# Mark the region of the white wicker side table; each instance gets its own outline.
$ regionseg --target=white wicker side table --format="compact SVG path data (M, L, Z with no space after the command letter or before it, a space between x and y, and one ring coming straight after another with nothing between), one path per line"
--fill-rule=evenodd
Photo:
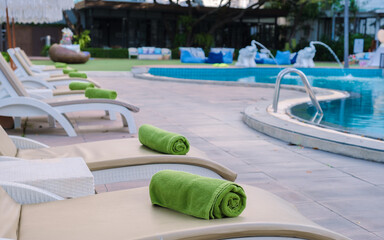
M94 179L92 174L82 158L58 158L56 159L32 160L4 161L0 161L0 181L4 181L22 183L43 189L65 198L74 198L82 196L91 195L95 194L94 183Z

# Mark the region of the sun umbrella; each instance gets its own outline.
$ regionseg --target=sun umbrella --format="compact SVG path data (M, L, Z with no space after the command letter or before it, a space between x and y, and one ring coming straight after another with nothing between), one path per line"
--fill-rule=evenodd
M45 23L54 22L62 20L62 11L70 9L74 7L74 3L73 0L0 0L0 9L8 9L8 13L9 17L14 19L15 22L22 23ZM0 20L2 21L6 20L6 11L2 11L4 12L0 12Z
M6 22L7 40L9 47L15 47L15 39L14 22L23 23L45 23L54 22L62 20L62 11L70 9L74 7L74 0L0 0L0 9L4 9L7 11L0 11L0 22ZM13 45L11 40L9 18L13 19L12 20L13 26Z

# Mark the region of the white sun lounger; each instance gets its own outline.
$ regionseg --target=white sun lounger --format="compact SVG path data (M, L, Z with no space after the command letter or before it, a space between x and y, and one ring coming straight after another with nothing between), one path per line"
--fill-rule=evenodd
M37 239L42 240L56 240L81 239L104 240L139 239L143 240L156 239L198 239L202 240L223 239L235 239L243 237L253 237L261 240L265 237L283 237L277 239L338 240L348 240L350 239L316 224L298 212L296 208L284 200L262 189L250 186L243 186L247 196L247 206L240 216L233 218L229 218L209 220L204 220L193 217L168 209L152 205L150 200L148 187L139 188L110 192L67 200L36 204L22 205L14 201L10 195L13 188L23 189L23 184L14 185L0 182L0 207L0 237L21 240ZM47 198L55 198L54 194L50 194L41 189L37 194L47 194ZM28 194L37 189L26 186Z
M88 78L87 79L81 78L72 78L67 75L62 74L56 75L58 74L40 73L35 73L29 68L27 64L24 60L19 52L15 51L15 49L8 49L7 51L11 58L17 66L15 73L20 79L23 83L29 86L34 87L39 87L44 86L52 89L58 86L67 85L72 81L85 82L89 82L93 83L97 87L101 87L98 83Z
M60 71L60 75L62 73L62 69L58 68L57 68L53 65L34 65L29 58L23 49L22 49L18 47L14 48L16 51L16 52L20 53L20 55L27 65L32 71L37 73L55 71Z
M4 58L0 56L0 83L0 115L19 118L33 116L43 116L45 115L50 117L50 126L53 127L55 122L52 120L56 120L64 129L69 136L76 136L74 128L64 114L70 112L94 110L100 110L118 113L122 114L123 125L129 129L130 133L136 133L136 127L132 112L138 112L139 108L137 107L122 101L107 99L81 99L75 100L71 99L67 100L50 99L39 100L31 97L17 78L12 70L8 67Z
M81 157L85 162L94 177L95 184L102 184L150 179L152 175L161 170L170 169L184 171L209 177L226 179L232 181L236 179L237 174L224 166L208 159L204 153L193 147L190 150L187 155L172 155L160 153L150 149L142 145L137 138L107 140L74 144L70 145L51 147L41 143L24 137L10 136L0 127L0 161L30 161L57 158L68 158Z

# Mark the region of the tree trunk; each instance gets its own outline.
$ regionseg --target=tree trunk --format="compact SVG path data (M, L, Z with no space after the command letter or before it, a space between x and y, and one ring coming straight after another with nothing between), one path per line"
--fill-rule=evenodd
M79 36L80 34L83 30L81 23L81 18L80 14L77 10L73 9L72 11L73 11L77 19L77 23L76 25L71 22L66 12L67 11L63 11L63 15L66 23L67 25L71 30L74 34L75 35Z
M216 31L217 29L226 24L234 21L239 19L243 17L246 12L252 9L253 10L258 9L262 6L263 6L266 1L267 3L267 0L259 0L258 2L251 5L246 8L245 8L239 13L235 15L233 14L228 16L224 18L220 17L221 16L217 17L217 21L215 23L210 29L208 32L208 34L213 35Z
M172 27L169 21L168 21L164 18L162 18L162 20L166 33L166 35L168 35L172 44L174 43L175 35L176 34L175 29L177 28Z
M298 11L298 13L295 17L293 27L292 26L291 31L288 37L287 42L291 42L291 40L293 36L296 32L298 26L300 25L302 12L304 8L304 4L301 4L300 7L300 11Z

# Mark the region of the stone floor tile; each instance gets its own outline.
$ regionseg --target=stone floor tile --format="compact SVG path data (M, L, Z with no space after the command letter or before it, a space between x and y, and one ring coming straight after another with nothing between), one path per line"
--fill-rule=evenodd
M105 88L114 89L119 85L118 94L120 99L131 103L140 107L140 112L133 114L138 127L142 124L150 124L185 135L190 141L191 145L205 152L209 159L224 165L238 173L237 183L256 186L276 194L296 206L303 215L323 226L357 240L373 240L384 239L383 177L383 164L369 162L287 143L258 132L250 128L242 122L242 113L248 105L272 103L274 88L239 87L192 84L143 80L133 78L131 72L89 72L91 76ZM59 128L53 129L49 127L45 117L23 119L23 129L7 130L11 134L29 137L53 146L108 139L137 137L137 134L130 134L122 125L120 118L116 121L108 121L101 111L68 114L79 136L71 138L67 137L63 129ZM126 182L95 186L98 192L119 190L149 185L150 179L133 182ZM281 99L304 96L306 94L283 89L280 95Z

